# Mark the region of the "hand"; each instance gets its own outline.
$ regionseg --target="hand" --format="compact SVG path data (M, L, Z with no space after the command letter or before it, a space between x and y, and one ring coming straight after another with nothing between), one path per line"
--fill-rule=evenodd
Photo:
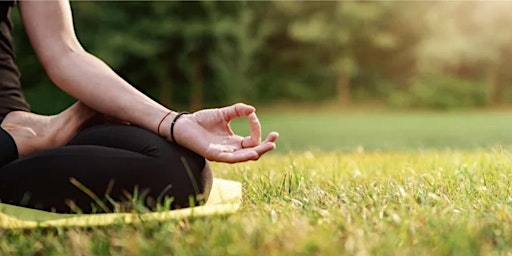
M278 138L278 133L272 132L268 135L265 141L261 142L261 128L260 123L255 112L255 108L245 104L239 103L231 106L222 108L201 110L189 115L185 115L179 118L175 124L174 131L174 137L177 143L203 156L208 160L221 162L232 163L243 162L251 160L257 160L265 153L276 148L275 142ZM230 126L230 120L245 117L249 119L250 132L250 136L244 137L234 134Z

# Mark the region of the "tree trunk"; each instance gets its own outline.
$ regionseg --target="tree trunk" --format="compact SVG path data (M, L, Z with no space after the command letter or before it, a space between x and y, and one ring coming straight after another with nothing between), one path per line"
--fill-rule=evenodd
M350 76L345 73L341 72L343 73L340 73L337 79L337 85L336 90L337 96L337 100L340 105L345 106L350 104L352 100L351 93L351 87Z
M499 73L498 75L499 70L496 66L492 65L488 70L487 83L487 104L491 106L499 105L500 101L500 91L501 91L498 87L498 79Z
M172 69L171 58L163 55L160 59L160 66L157 70L157 74L159 83L159 100L161 104L167 107L171 107L172 101L172 80L171 75Z
M195 56L192 61L191 66L192 64L191 71L191 100L189 110L193 111L201 109L203 106L203 75L202 71L203 63L201 56Z

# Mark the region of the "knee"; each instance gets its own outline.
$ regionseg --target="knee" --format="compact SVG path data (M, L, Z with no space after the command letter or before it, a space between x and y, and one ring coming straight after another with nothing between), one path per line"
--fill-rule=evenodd
M186 174L183 180L183 185L188 186L189 195L193 194L198 204L201 204L207 201L212 187L213 179L213 173L210 165L206 159L194 153L188 154L189 153L181 155L180 162L182 168L177 168Z
M201 188L202 192L201 196L203 201L206 202L208 199L212 188L213 180L213 173L209 164L205 159L205 165L201 173Z
M213 173L210 165L205 158L187 149L176 144L168 143L162 150L157 158L161 169L165 174L160 175L167 177L162 180L166 180L170 181L171 185L167 195L173 198L173 205L177 208L188 207L192 198L195 205L203 204L208 198L212 187L213 179Z

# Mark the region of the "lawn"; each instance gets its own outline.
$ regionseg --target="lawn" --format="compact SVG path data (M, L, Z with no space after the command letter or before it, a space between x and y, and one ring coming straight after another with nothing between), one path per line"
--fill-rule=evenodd
M276 130L281 133L280 149L256 162L233 165L213 163L216 176L243 182L244 198L241 210L233 215L144 224L84 229L44 229L29 231L0 230L0 254L90 255L367 255L451 255L510 254L512 250L512 179L511 156L508 145L512 144L512 135L507 134L512 126L512 113L389 113L385 112L331 113L284 113L260 115L265 131ZM241 121L234 124L240 131Z
M512 112L389 112L383 111L363 112L359 111L351 112L294 112L287 111L261 115L262 126L266 132L274 130L281 132L281 137L278 151L283 152L317 149L349 152L363 148L370 151L381 150L385 151L435 149L455 148L462 149L486 148L498 145L512 145ZM244 131L245 122L240 119L233 123L235 130Z

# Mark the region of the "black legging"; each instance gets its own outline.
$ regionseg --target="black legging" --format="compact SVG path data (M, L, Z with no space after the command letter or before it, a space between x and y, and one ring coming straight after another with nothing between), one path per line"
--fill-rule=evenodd
M38 152L11 162L0 168L0 200L4 203L57 212L75 212L77 208L86 213L102 210L93 197L99 198L111 211L115 207L108 198L118 202L127 201L133 195L138 193L146 207L152 207L171 197L171 208L189 207L189 202L200 201L196 196L207 197L211 187L212 175L208 164L203 157L175 144L166 141L158 135L134 126L118 125L102 125L89 128L81 132L64 147ZM5 137L5 132L0 130L0 150L6 150L11 139ZM12 153L0 151L0 161L12 157Z

